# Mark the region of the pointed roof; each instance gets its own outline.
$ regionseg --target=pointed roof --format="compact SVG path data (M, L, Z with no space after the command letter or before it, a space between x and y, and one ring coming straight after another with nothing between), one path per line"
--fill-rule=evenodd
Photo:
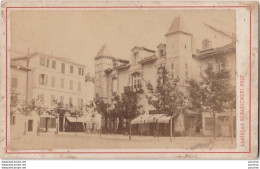
M176 17L173 21L166 35L166 36L175 32L179 31L190 34L190 32L188 28L185 24L183 20L182 20L180 16L178 17Z
M107 46L108 45L103 45L98 52L96 56L96 57L103 56L111 56L112 57L113 56L110 52Z

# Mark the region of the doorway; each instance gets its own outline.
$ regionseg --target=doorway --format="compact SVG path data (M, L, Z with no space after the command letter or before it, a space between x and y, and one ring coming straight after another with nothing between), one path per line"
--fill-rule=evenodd
M33 131L33 120L28 120L28 131Z

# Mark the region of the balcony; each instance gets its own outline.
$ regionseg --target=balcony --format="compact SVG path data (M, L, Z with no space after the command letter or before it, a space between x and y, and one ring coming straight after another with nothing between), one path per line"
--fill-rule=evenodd
M124 93L130 92L139 93L143 92L142 85L136 85L138 86L134 88L134 86L128 86L124 87Z

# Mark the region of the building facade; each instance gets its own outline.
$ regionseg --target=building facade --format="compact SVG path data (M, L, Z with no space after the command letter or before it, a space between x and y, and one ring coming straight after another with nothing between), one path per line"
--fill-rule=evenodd
M10 133L11 139L13 139L21 137L27 130L26 126L27 122L26 116L22 110L23 105L26 103L27 95L26 89L27 87L27 76L31 70L28 67L20 65L14 62L10 63L11 76L10 83L11 81L10 87L11 91L10 93L11 97L10 108L10 128L12 132Z
M107 46L103 46L97 54L95 60L95 92L110 103L112 104L113 94L120 94L124 92L125 87L129 87L134 91L138 91L142 89L145 92L140 96L142 97L141 102L145 116L151 114L146 121L144 119L136 124L145 123L154 123L153 120L149 120L149 118L157 119L159 122L161 118L162 123L169 123L169 117L153 115L154 107L148 104L146 97L147 92L146 83L149 82L154 86L155 86L162 67L166 68L170 76L170 79L177 81L178 88L186 95L188 95L187 90L188 82L191 78L199 82L205 69L211 64L215 70L221 69L222 61L220 58L225 58L227 64L227 68L231 73L232 84L235 85L235 39L233 35L224 34L217 31L208 26L209 36L201 42L201 48L197 49L195 45L195 39L189 28L180 17L174 19L165 35L165 43L159 43L156 50L148 49L144 47L136 46L131 50L131 58L127 61L123 61L115 58L109 51ZM185 109L183 112L174 118L174 132L176 132L180 135L195 135L203 130L201 125L204 124L201 113L193 112ZM162 126L162 130L169 128Z
M37 120L30 119L27 123L28 131L32 131L36 130L33 126L38 123L39 129L37 130L43 131L66 131L65 129L70 127L76 117L72 117L71 114L77 112L77 116L81 116L86 111L84 106L93 100L94 94L93 89L94 91L93 79L89 75L85 73L86 69L84 65L73 62L68 59L59 57L51 56L45 54L39 53L35 53L24 57L20 57L12 59L12 62L21 65L29 67L31 71L29 72L27 77L22 80L16 80L19 82L24 82L24 79L28 79L27 83L20 87L24 90L26 90L27 100L28 105L33 99L40 97L42 101L42 106L46 107L46 111L41 114L39 119ZM63 111L59 117L51 112L57 107L57 103L63 105ZM84 122L83 124L77 125L84 129ZM65 115L66 111L68 111L66 115L70 117L66 118ZM12 71L11 73L13 76L14 74Z
M29 74L29 82L28 99L30 100L37 97L41 95L43 98L43 104L48 107L51 108L55 107L55 100L62 103L66 106L72 105L79 109L82 109L84 101L83 99L86 92L85 83L85 66L83 65L72 62L67 59L47 55L40 53L34 53L28 57L24 57L12 59L14 61L20 64L27 64L27 58L28 60L28 66L32 70Z

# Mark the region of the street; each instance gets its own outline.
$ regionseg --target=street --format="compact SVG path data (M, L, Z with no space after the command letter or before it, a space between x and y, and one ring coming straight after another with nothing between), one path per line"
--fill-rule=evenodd
M18 139L11 140L9 147L10 150L41 150L64 149L133 149L137 148L148 149L168 149L177 148L183 149L183 148L195 150L197 149L200 150L204 149L206 150L214 148L215 149L220 149L224 148L230 149L235 148L235 137L232 144L231 138L218 138L215 140L211 137L176 137L171 143L169 137L163 137L143 136L132 136L132 139L130 141L128 135L101 135L101 139L99 134L94 134L76 133L78 134L72 133L59 133L59 135L54 135L54 133L42 133L38 136L34 135L27 135L22 137Z

